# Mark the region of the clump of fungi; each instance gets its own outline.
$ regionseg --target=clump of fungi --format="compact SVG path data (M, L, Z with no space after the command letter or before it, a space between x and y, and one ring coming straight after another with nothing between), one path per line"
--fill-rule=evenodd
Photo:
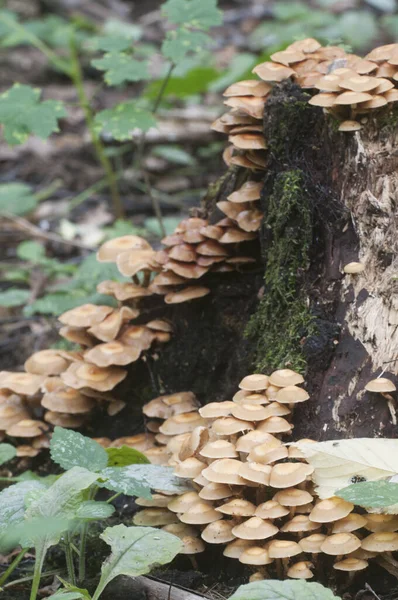
M269 375L255 374L243 378L232 400L210 403L199 409L193 394L186 392L156 398L144 406L144 414L152 420L148 422L149 431L154 431L153 448L143 451L150 459L152 450L156 462L162 456L162 464L173 465L175 475L191 482L192 490L172 499L159 489L150 501L140 498L136 502L143 509L134 516L134 524L160 527L180 537L184 545L182 553L192 555L203 552L208 544L218 544L223 550L223 555L252 568L251 581L269 577L307 579L319 577L324 569L331 568L348 573L350 580L357 572L366 568L370 559L398 550L398 516L369 514L340 498L318 499L311 477L313 470L299 449L284 440L292 433L291 417L294 410L300 410L300 404L309 400L309 395L301 385L304 377L289 369L281 369ZM309 444L313 440L300 440Z

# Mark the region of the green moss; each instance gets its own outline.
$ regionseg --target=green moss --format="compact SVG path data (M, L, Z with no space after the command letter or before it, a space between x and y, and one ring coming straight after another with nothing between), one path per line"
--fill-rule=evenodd
M266 263L264 295L261 300L257 311L250 320L245 333L255 344L255 361L257 371L262 372L287 366L296 370L304 371L306 363L302 353L300 340L307 335L312 324L312 318L301 289L303 272L307 269L309 260L309 250L312 234L312 221L309 199L306 194L303 174L301 170L297 169L279 173L276 177L271 195L267 200L265 223Z
M381 116L380 120L380 124L382 128L385 127L392 130L393 129L397 128L398 124L398 108L394 105L392 109Z

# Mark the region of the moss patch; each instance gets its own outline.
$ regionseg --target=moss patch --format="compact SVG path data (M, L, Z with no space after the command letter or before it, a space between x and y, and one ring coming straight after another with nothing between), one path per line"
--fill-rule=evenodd
M308 334L313 324L313 319L302 292L303 274L309 265L309 251L312 238L312 222L310 202L306 193L303 172L299 169L281 172L276 176L271 194L266 200L266 215L264 223L266 251L266 267L264 280L265 284L264 293L256 313L251 318L246 329L246 335L256 344L255 353L256 370L262 372L287 366L296 370L303 371L306 365L302 350L301 340Z

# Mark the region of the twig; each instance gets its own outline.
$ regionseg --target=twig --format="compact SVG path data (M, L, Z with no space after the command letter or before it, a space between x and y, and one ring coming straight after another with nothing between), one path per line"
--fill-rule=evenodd
M13 581L3 586L5 588L3 589L8 588L19 584L22 583L28 582L33 580L33 576L26 576L28 577L21 578ZM62 573L63 571L59 569L55 570L54 570L46 572L41 574L41 578L50 577L48 576L58 575Z
M373 594L373 595L377 600L381 600L381 599L371 587L367 582L365 585L365 587L369 592Z

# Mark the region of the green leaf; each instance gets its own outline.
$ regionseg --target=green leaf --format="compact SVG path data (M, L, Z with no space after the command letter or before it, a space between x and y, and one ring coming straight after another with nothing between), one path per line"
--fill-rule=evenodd
M210 36L205 33L198 31L192 31L184 27L177 28L178 29L167 32L167 36L162 45L162 53L165 58L176 64L183 60L188 53L193 52L195 53L200 52L211 44L212 40Z
M19 523L8 528L4 534L3 543L10 548L14 548L19 545L23 547L31 547L36 546L37 541L46 538L60 539L60 536L72 526L72 521L66 518L58 516L56 517L50 517L46 516L22 521Z
M155 217L148 217L145 221L145 227L152 233L160 237L163 237L162 233L162 229L160 227L159 220ZM171 235L180 222L180 218L171 216L167 218L167 216L162 219L166 235Z
M17 307L25 304L31 296L31 292L28 290L23 290L15 288L11 288L3 292L0 292L0 306L7 307Z
M182 541L175 536L163 531L148 527L127 527L121 524L107 529L100 536L105 542L111 546L112 553L103 564L101 569L102 575L92 600L97 600L105 588L116 576L123 575L134 577L148 573L154 566L166 564L172 561L182 547Z
M183 24L200 29L207 30L214 26L222 25L222 13L217 7L217 0L168 0L163 4L162 9L169 21L175 24Z
M381 509L386 509L380 512L385 512L391 514L398 514L398 507L393 505L398 505L398 483L392 483L388 481L369 481L367 482L360 482L346 487L336 492L336 495L352 503L366 508ZM391 508L391 513L388 509Z
M132 235L145 236L148 232L144 228L135 226L132 224L130 220L124 219L116 219L110 227L104 227L102 230L104 234L104 239L108 240L127 235ZM101 263L104 265L110 263Z
M48 596L48 600L77 600L87 598L91 598L87 595L85 595L80 592L69 592L68 590L62 589L60 590L59 590L54 594L49 597Z
M0 184L0 212L7 212L16 215L23 215L33 211L36 207L38 203L38 199L31 193L31 187L25 184L17 183L11 183L7 184Z
M192 165L196 162L192 155L187 152L179 146L167 145L156 145L153 151L153 154L174 163L184 165Z
M132 40L127 37L125 37L115 34L104 35L95 37L90 40L90 47L95 50L101 50L107 52L118 52L123 51L131 47Z
M66 112L63 103L55 100L48 100L40 102L41 91L28 86L16 83L12 88L0 95L0 122L3 126L4 139L11 145L21 144L26 141L30 134L36 135L44 139L54 132L59 131L58 122L59 119L66 116Z
M90 520L94 520L107 519L114 513L115 509L113 505L109 503L92 500L82 502L78 508L76 515L77 519L92 521Z
M122 467L134 464L151 464L144 454L133 448L124 445L116 448L112 447L106 448L105 450L108 456L108 462L107 467Z
M16 456L16 452L15 447L9 444L5 443L0 443L0 465L10 460Z
M104 448L93 440L75 431L56 426L54 430L50 445L50 450L51 458L65 470L71 469L73 467L81 467L90 471L98 471L105 468L108 462L108 456Z
M264 580L264 581L255 582L240 586L236 592L228 600L340 600L340 598L334 595L332 591L317 583L310 583L301 580L291 581Z
M108 305L114 307L118 306L112 297L96 293L87 295L86 290L82 289L80 290L74 291L74 293L60 293L48 294L32 303L24 309L24 315L29 316L36 314L43 314L58 315L66 311L79 306L84 303L89 303L101 305Z
M339 22L339 32L344 41L356 48L363 48L368 46L377 36L377 27L375 17L370 11L362 10L352 10L344 12L340 17Z
M108 109L98 112L95 118L95 122L99 130L111 134L113 138L119 141L131 140L132 129L138 128L144 131L156 126L156 120L150 112L137 106L135 101L129 101L124 103L119 104L111 109Z
M210 67L198 67L191 70L185 75L182 77L171 77L164 92L165 96L175 96L180 98L182 97L191 96L206 91L211 82L218 78L219 74L217 70ZM159 80L149 85L145 93L148 97L153 98L157 96L163 83L163 80Z
M251 53L246 53L242 52L234 56L229 64L227 69L224 71L220 77L210 83L209 87L209 91L218 92L225 90L228 86L237 81L244 79L249 79L253 78L251 71L254 66L258 63L258 57Z
M21 268L19 269L15 269L7 270L7 271L3 273L3 276L6 281L9 281L21 283L29 283L30 279L30 273L28 269L25 269Z
M276 19L281 21L298 20L305 20L310 14L312 9L303 2L279 2L274 5L274 14Z
M149 78L149 75L147 62L135 60L128 54L124 52L110 52L100 59L94 59L91 63L94 67L105 72L104 79L108 85L119 85L127 81L131 81L133 82L145 80Z
M16 251L18 257L22 260L40 264L46 258L44 246L38 242L32 241L24 241L19 244Z
M142 34L142 29L140 26L126 22L115 19L110 19L105 23L104 30L103 30L105 34L128 38L129 38L133 41L137 41L141 38Z
M102 481L97 484L112 491L121 492L127 495L138 496L150 499L151 497L150 489L157 489L179 494L183 493L190 489L187 484L173 474L173 468L157 465L148 464L144 465L132 465L124 467L108 467L99 474Z

